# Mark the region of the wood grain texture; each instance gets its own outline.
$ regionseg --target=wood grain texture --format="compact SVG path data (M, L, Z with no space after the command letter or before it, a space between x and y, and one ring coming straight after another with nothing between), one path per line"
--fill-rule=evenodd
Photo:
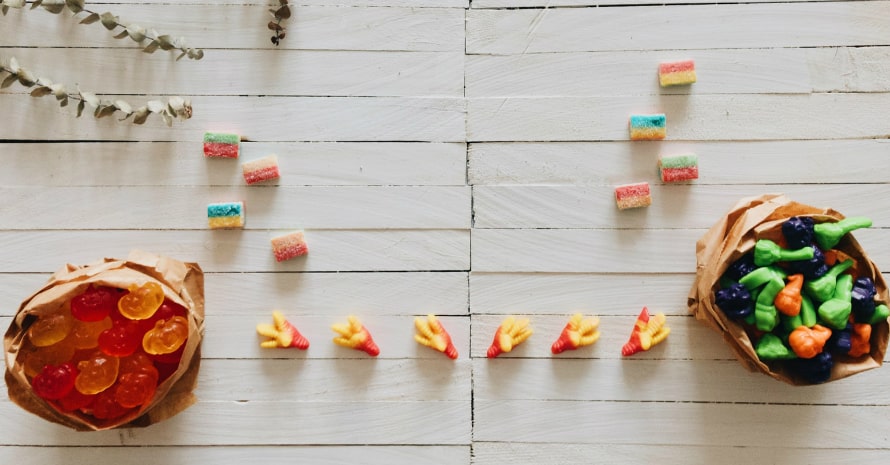
M240 163L272 154L278 155L281 178L262 184L282 186L344 185L361 186L390 185L466 185L466 143L326 143L242 142L241 160L208 160L203 155L201 141L175 143L80 143L61 146L54 143L5 143L0 154L0 163L15 169L0 170L0 184L7 186L69 186L245 186ZM126 163L116 163L122 156Z
M886 139L864 140L754 141L672 141L657 143L602 142L594 143L474 143L469 146L468 183L476 185L530 185L541 184L560 185L613 186L625 183L630 179L655 179L654 164L660 154L695 153L699 155L699 179L694 183L719 185L748 184L765 185L768 190L775 184L885 183L886 177L873 167L882 164L890 145ZM778 169L762 169L773 165Z
M511 54L616 50L656 50L714 48L746 48L886 45L886 37L889 31L887 2L879 1L863 2L830 2L721 5L717 8L706 5L687 5L668 8L657 6L631 6L624 8L513 9L503 10L470 9L467 14L467 53L472 54Z
M464 51L464 12L463 8L404 8L376 7L358 8L331 6L295 6L292 17L287 24L287 37L277 49L334 50L438 51ZM270 17L266 8L255 6L212 4L204 1L200 6L166 2L165 6L136 4L113 6L113 14L128 22L138 22L145 27L153 27L163 34L184 38L189 46L202 48L209 54L214 49L276 49L269 39L271 35L266 27ZM41 11L11 10L4 20L5 27L0 30L0 43L17 47L67 47L73 44L78 47L131 48L130 63L139 67L139 49L132 40L114 40L111 33L99 25L80 25L67 11L57 16Z
M469 0L298 0L297 6L319 6L382 7L440 8L446 7L465 8L469 6ZM213 4L238 5L255 5L261 8L267 5L271 7L279 4L274 0L218 0ZM170 0L108 0L102 3L113 4L166 4ZM182 0L176 3L187 4L205 4L208 0Z
M271 251L270 239L300 227L296 223L292 229L268 231L209 231L104 231L86 230L70 231L63 235L48 231L0 231L0 240L7 244L0 253L6 272L53 272L68 262L80 264L92 263L101 257L126 257L130 250L137 248L200 264L206 272L235 272L374 271L465 271L469 269L469 230L306 230L305 235L310 252L304 257L276 263ZM28 250L29 254L19 254L16 250Z
M254 186L226 187L174 187L138 186L124 188L116 187L0 188L0 195L9 198L13 208L5 209L9 223L0 222L0 228L9 230L24 229L180 229L207 230L207 205L211 203L241 201L245 204L245 229L292 229L297 221L302 229L470 229L470 189L465 187L420 186L416 187L360 187L356 186L330 187L276 187L258 188ZM58 214L42 219L27 216L25 212L55 210Z
M821 48L722 49L685 51L668 50L629 52L542 53L499 56L473 55L466 57L466 92L468 97L545 96L580 96L704 94L757 94L828 92L885 92L890 90L889 65L890 47L827 47ZM698 81L690 86L659 87L657 74L659 63L694 58Z
M629 140L628 119L631 114L666 113L667 140L757 140L886 138L890 132L879 115L890 103L890 94L829 94L798 95L753 95L743 98L721 95L681 95L572 98L568 97L536 98L515 97L468 99L467 136L470 141L604 141Z
M470 3L472 8L505 8L538 7L554 8L563 7L581 7L590 6L605 7L614 6L621 7L626 6L649 5L669 6L695 4L735 4L740 2L729 0L663 0L649 3L642 0L474 0ZM772 3L776 0L747 0L743 3ZM783 2L807 2L830 1L834 0L783 0ZM117 2L124 3L129 0L117 0Z
M0 94L0 105L17 114L19 118L0 128L0 140L109 140L118 141L147 139L161 141L200 141L205 131L238 133L255 141L402 141L465 142L465 104L462 99L432 98L351 98L297 97L280 99L268 97L198 97L192 100L195 115L187 122L177 121L169 128L158 118L152 118L142 127L110 117L97 121L87 116L77 120L74 107L59 108L57 102L49 100L37 101L28 95ZM54 129L50 132L46 131L47 126Z

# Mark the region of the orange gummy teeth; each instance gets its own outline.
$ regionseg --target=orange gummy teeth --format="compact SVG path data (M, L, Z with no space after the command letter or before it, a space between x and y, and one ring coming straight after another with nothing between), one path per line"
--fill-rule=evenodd
M261 347L266 348L296 348L302 350L306 350L309 346L309 341L288 321L284 318L283 314L277 311L273 311L273 317L274 325L266 324L259 324L256 326L257 334L271 339L261 342Z
M519 345L532 335L532 330L528 327L529 323L529 319L523 319L517 320L512 316L505 319L496 331L493 341L487 352L487 358L494 358L503 353L510 352L514 347Z
M564 328L560 336L552 345L551 350L553 354L558 354L566 350L574 350L594 343L600 338L600 333L598 330L599 318L595 317L584 319L582 314L578 313L573 315Z
M434 315L430 314L426 319L419 317L415 318L414 322L417 332L414 337L416 341L420 344L443 353L452 359L458 359L458 352L456 348L453 344L450 336L441 323Z
M645 306L638 317L631 335L628 342L622 347L622 356L629 356L642 351L646 351L666 339L670 332L670 328L665 326L666 318L663 313L659 313L652 317L649 314L648 310Z
M361 323L357 317L350 315L348 318L348 324L334 324L330 328L341 336L333 338L333 342L338 345L356 350L364 351L371 356L377 356L380 351L367 329Z

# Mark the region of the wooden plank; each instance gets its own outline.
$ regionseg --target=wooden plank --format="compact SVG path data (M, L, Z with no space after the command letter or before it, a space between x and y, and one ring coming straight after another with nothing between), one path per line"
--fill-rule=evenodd
M265 315L273 309L280 309L289 317L308 315L334 314L359 308L365 315L413 315L426 312L442 315L466 315L468 311L468 278L465 272L441 273L437 272L369 273L281 273L273 275L262 273L205 273L205 291L206 307L213 310L213 315ZM45 273L21 274L3 272L0 276L0 316L12 316L26 296L44 286L50 275Z
M555 357L551 360L513 360L508 363L492 363L488 360L478 359L473 360L474 396L475 401L498 400L536 400L540 399L564 401L669 402L779 404L808 406L813 405L839 405L886 406L889 401L882 393L890 376L888 370L876 369L834 382L811 386L792 386L758 373L750 373L736 361L611 359L607 360L567 359Z
M22 65L54 81L66 83L73 89L75 82L101 93L134 95L176 93L189 96L216 95L339 96L424 96L463 97L463 52L384 52L265 50L214 50L199 61L173 61L165 52L141 56L137 66L151 69L150 73L109 73L104 64L131 62L135 52L129 49L77 48L13 48L4 50L4 56L15 56ZM257 72L257 63L272 63L279 62L274 72ZM25 92L24 88L15 85L10 91Z
M357 445L323 446L319 445L299 446L281 444L266 446L188 446L123 447L109 446L98 448L72 446L68 447L8 446L0 448L0 461L22 465L38 465L48 463L57 463L63 460L67 463L126 463L132 465L152 465L158 463L177 463L187 457L189 461L208 463L245 463L257 461L273 461L283 463L293 461L323 465L343 464L345 460L351 463L385 463L395 465L414 465L419 461L449 465L467 464L470 460L470 446L373 446Z
M694 243L704 234L705 230L677 229L656 230L625 229L591 230L527 229L520 230L477 229L473 231L472 270L479 272L510 272L623 273L679 273L690 272L695 269ZM887 232L882 229L858 230L854 236L875 263L890 262L890 247L885 239Z
M648 0L472 0L471 8L517 8L540 7L552 8L567 7L604 7L617 6L615 7L646 5L656 5L669 6L695 4L735 4L741 2L730 0L662 0L655 2ZM746 0L742 3L772 3L776 0ZM781 0L785 2L809 2L830 1L834 0ZM117 0L121 2L137 1L139 0Z
M688 273L652 274L555 273L487 273L474 271L470 275L470 301L473 314L544 314L565 315L575 311L586 310L595 313L602 311L601 305L610 302L621 305L624 313L631 314L644 306L660 302L683 303L686 298L695 278L690 269ZM680 305L671 305L657 310L674 315L687 315L687 309Z
M65 447L21 446L7 446L0 448L0 459L5 463L16 463L20 465L37 465L65 461L69 463L126 463L132 465L152 465L158 463L177 463L187 457L189 461L208 463L245 463L259 461L273 461L283 463L293 461L323 465L341 464L345 462L356 463L385 463L395 465L413 465L419 462L449 465L467 464L470 460L470 446L375 446L355 445L323 446L319 445L299 446L278 444L266 446L179 446L129 447L106 446L101 448L70 446Z
M362 7L400 7L423 8L441 8L445 7L462 8L467 8L470 0L300 0L295 8L306 6L326 6L330 7L337 6ZM276 0L219 0L213 4L256 5L260 7L267 5L274 6L278 4ZM110 0L103 2L109 4L166 4L170 0ZM180 0L180 4L205 4L207 0ZM290 3L294 8L294 2Z
M885 183L886 177L872 167L882 164L890 145L887 139L865 140L752 141L744 142L669 141L656 144L644 144L620 142L574 143L475 143L470 145L468 175L470 184L574 184L588 186L612 186L624 183L629 179L647 179L653 177L653 164L660 154L698 153L700 169L697 184L740 184ZM765 166L785 167L780 169L764 169Z
M656 403L541 401L475 401L474 439L481 441L526 441L561 443L630 444L639 443L642 437L647 444L730 446L746 446L754 443L759 447L888 448L890 441L883 432L882 428L890 407L757 405L745 404L677 403ZM630 428L635 434L628 434Z
M543 465L580 465L589 464L592 457L615 463L657 463L667 465L685 465L691 463L714 463L719 461L722 465L747 465L751 463L804 463L816 465L830 465L848 460L858 464L881 465L886 462L887 449L830 449L815 447L791 447L787 446L765 447L752 445L740 446L707 446L639 444L627 445L605 444L563 444L473 441L473 464L478 465L493 465L513 462L518 463L534 462Z
M890 89L889 65L890 47L827 47L821 48L722 49L687 51L663 50L628 53L624 52L552 53L498 56L486 55L467 56L466 69L467 97L598 96L618 95L719 94L840 92L885 92ZM698 82L691 86L660 87L657 78L657 63L694 58Z
M137 185L157 186L178 185L243 186L244 182L239 161L209 160L203 157L200 140L187 142L85 143L59 145L52 143L5 143L0 154L0 164L12 168L0 171L0 184L7 186L84 186ZM282 186L338 185L466 185L466 145L462 143L311 143L243 142L241 149L242 162L273 154L278 155L281 178L268 184ZM123 156L127 163L117 163Z
M656 175L648 177L633 179L628 178L626 182L646 181L650 183L653 207L631 211L619 211L615 205L614 186L475 186L473 195L474 228L708 228L740 199L762 194L765 188L762 184L738 185L661 184ZM890 226L890 216L882 209L871 206L887 192L887 184L834 184L824 185L793 184L789 185L769 185L769 191L782 193L799 202L820 207L831 207L850 216L870 216L877 228ZM653 159L650 165L651 171L655 171L656 163ZM773 163L773 169L782 170Z
M0 128L0 139L45 141L49 140L82 141L109 140L113 141L142 140L199 142L205 131L238 133L255 141L398 141L465 142L465 101L457 98L402 98L390 97L368 98L305 97L282 98L264 97L233 97L199 96L192 100L194 115L189 121L177 121L168 128L159 117L152 117L141 127L111 117L96 121L89 115L77 120L73 104L61 109L52 98L37 100L24 94L0 94L0 105L18 117ZM135 105L141 105L153 96L139 98L125 97Z
M277 49L330 50L447 51L464 51L465 10L461 8L345 8L334 6L295 6L292 17L286 23L287 37ZM209 54L215 49L276 49L270 40L271 33L266 27L270 17L266 8L255 6L210 4L203 2L199 5L167 3L163 6L138 4L107 7L124 22L137 22L147 28L155 28L162 34L185 38L188 45L204 49ZM111 33L99 25L81 25L66 12L55 18L45 11L11 10L4 21L8 26L0 30L0 43L16 47L101 47L131 49L133 59L141 55L131 40L114 40ZM107 9L97 5L97 10L103 13ZM132 72L140 69L138 62Z
M281 444L304 445L382 445L387 444L410 445L468 445L470 441L470 401L431 401L423 403L423 409L417 408L417 402L323 402L280 400L272 402L200 402L164 422L160 427L82 434L48 422L23 410L7 400L0 402L0 426L5 432L3 442L12 445L78 446L93 445L189 446L204 445L276 445Z
M206 331L202 349L202 357L231 359L236 358L275 359L297 360L297 364L308 359L354 359L374 365L379 360L410 360L405 363L426 374L433 370L444 370L456 373L462 369L441 353L418 344L413 338L415 332L414 316L382 316L364 312L362 308L344 308L330 314L293 317L289 319L311 343L307 351L293 350L275 350L263 349L258 344L266 338L257 335L254 328L259 323L271 323L271 309L254 306L250 315L220 316L205 320ZM331 324L346 323L348 314L355 314L371 334L380 349L379 357L372 357L363 352L335 345L332 341L337 334L331 330ZM440 320L451 335L454 344L464 360L468 359L470 351L470 322L468 317L441 316Z
M615 50L647 50L700 49L704 43L710 48L754 48L885 45L890 28L886 1L836 2L746 4L728 5L686 5L667 8L658 5L615 8L516 9L496 10L470 9L467 14L467 53L472 54L511 54Z
M0 240L7 245L0 250L0 259L4 264L4 272L52 272L67 263L91 263L104 257L126 257L131 249L137 248L200 264L208 272L246 272L255 271L294 272L317 271L465 271L469 269L469 230L365 230L359 231L309 230L304 234L311 253L303 257L276 264L268 240L289 230L263 231L96 231L67 231L64 235L51 231L16 232L0 231ZM21 250L30 251L24 255Z
M471 214L470 188L464 187L423 186L381 187L338 186L334 187L261 187L244 185L237 187L182 187L178 186L90 187L34 187L0 188L0 196L6 197L12 206L0 222L0 230L39 229L208 229L207 205L211 203L241 201L245 204L245 229L285 229L293 226L297 218L301 227L312 229L469 229ZM30 211L55 211L53 215L26 215Z
M480 98L468 100L467 135L469 141L605 141L628 140L628 119L631 114L662 113L667 114L667 140L753 140L885 138L888 132L879 115L890 105L890 94L831 94L797 95L748 95L744 99L725 95L680 95L568 98Z

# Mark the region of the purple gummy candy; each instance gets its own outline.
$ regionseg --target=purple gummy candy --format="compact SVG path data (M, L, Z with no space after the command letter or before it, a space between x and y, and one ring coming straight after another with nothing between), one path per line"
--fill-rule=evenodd
M838 354L846 354L850 350L852 342L851 340L852 336L852 324L848 323L844 330L833 330L832 334L826 343L825 350Z
M793 359L795 371L803 378L807 381L815 384L827 381L830 377L833 364L833 356L828 352L823 352L810 359Z
M789 249L797 249L808 246L813 242L814 236L814 220L809 217L793 217L782 223L782 232L786 240L787 245Z
M743 318L749 315L753 312L753 303L750 292L741 283L737 283L725 288L717 291L715 300L718 307L729 317L735 319Z
M725 273L725 276L735 281L737 281L746 275L758 268L754 263L754 257L752 252L743 256L731 264Z
M813 258L808 260L804 260L787 262L789 270L793 273L802 273L806 279L816 279L826 274L829 268L825 263L825 258L823 253L816 244L811 244L814 250Z
M853 287L851 303L854 316L854 320L858 323L869 323L875 311L875 303L874 298L876 291L873 281L867 277L861 277L856 280Z

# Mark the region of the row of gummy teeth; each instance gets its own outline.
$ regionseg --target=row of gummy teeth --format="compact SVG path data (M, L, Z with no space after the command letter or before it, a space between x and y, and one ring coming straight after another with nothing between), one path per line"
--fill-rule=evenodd
M745 255L731 265L721 279L720 288L715 295L715 303L731 319L743 322L758 339L754 350L762 361L791 360L791 368L813 383L827 380L834 362L832 354L859 357L870 353L872 326L886 321L890 313L886 303L875 302L876 289L870 277L858 277L854 259L835 248L850 231L871 226L871 220L864 217L853 217L838 221L816 224L811 217L792 217L782 224L783 246L767 238L756 241L753 252Z
M627 356L647 350L665 340L671 330L665 325L666 318L663 312L650 317L648 309L644 307L636 321L629 340L622 348L622 355ZM594 344L600 337L598 317L585 318L581 313L572 316L551 348L551 353L556 354ZM273 324L259 324L256 328L258 334L268 338L259 345L264 348L296 348L305 351L309 346L309 340L278 311L273 311ZM416 332L413 339L420 344L442 353L452 359L458 359L458 351L452 342L451 337L440 321L433 315L427 315L425 319L417 316L414 321ZM487 352L487 358L494 358L501 354L510 352L533 334L528 319L517 319L511 316L505 319L495 332L494 339ZM354 316L350 315L346 324L334 324L331 328L338 335L332 340L335 344L352 349L363 351L372 356L379 356L380 350L366 327Z

